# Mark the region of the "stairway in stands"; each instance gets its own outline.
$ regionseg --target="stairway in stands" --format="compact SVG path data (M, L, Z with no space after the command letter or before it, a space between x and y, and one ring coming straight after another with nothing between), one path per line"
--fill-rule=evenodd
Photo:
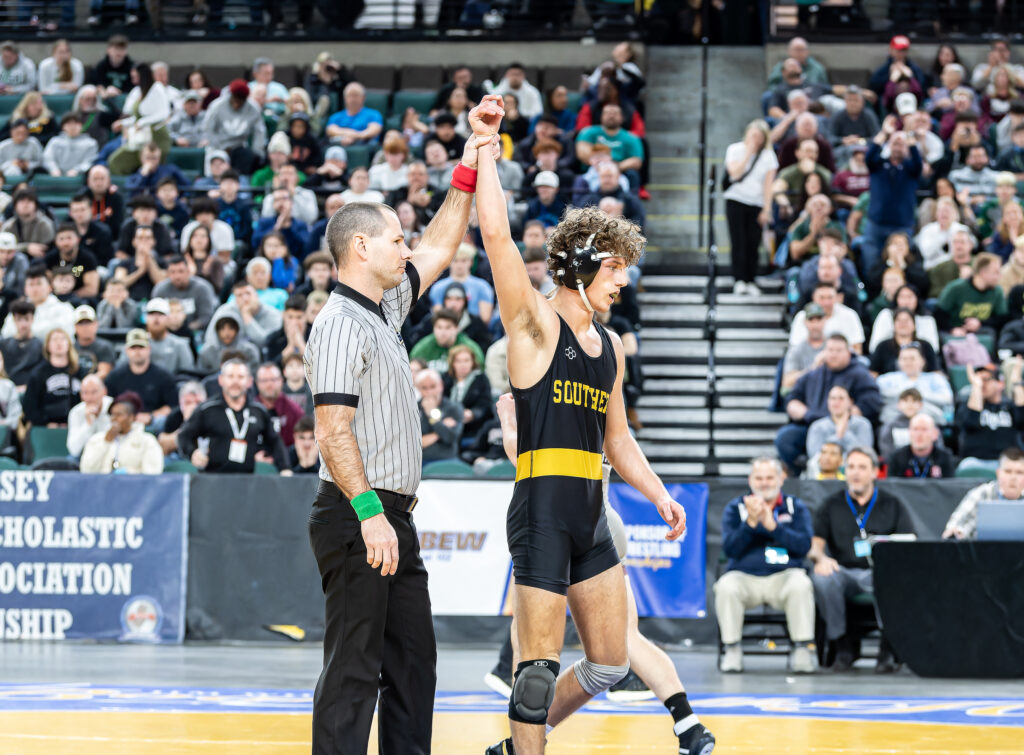
M779 282L764 281L762 297L735 296L728 264L729 242L721 200L716 204L715 230L719 247L715 357L718 400L714 408L707 407L709 346L705 325L707 317L707 246L699 246L699 143L701 51L697 48L649 48L647 107L648 140L652 154L648 224L650 258L643 276L641 354L646 381L638 412L643 426L637 437L656 471L665 476L746 475L751 456L773 452L773 437L785 416L767 411L777 362L785 350L787 334L782 328L783 294ZM740 139L746 122L758 116L758 103L764 80L764 51L759 48L712 48L708 80L707 164L721 166L727 144Z

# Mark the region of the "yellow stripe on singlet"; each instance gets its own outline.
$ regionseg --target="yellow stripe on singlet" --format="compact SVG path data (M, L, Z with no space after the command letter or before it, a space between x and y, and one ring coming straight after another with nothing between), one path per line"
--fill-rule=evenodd
M602 480L602 454L575 449L547 448L522 453L518 457L516 467L516 481L532 477L557 476L574 477L593 480Z

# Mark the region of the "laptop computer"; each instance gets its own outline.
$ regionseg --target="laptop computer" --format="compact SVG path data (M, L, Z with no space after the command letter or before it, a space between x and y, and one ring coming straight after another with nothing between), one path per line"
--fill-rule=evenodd
M976 539L980 541L1019 541L1024 542L1024 501L1013 502L1001 501L979 502L977 513L977 532Z

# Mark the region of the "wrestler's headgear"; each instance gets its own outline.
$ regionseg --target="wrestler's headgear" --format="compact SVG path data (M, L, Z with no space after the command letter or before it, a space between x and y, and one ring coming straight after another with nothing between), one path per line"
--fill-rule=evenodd
M564 285L578 290L588 310L594 312L584 290L592 283L601 267L602 260L617 256L612 253L599 251L593 245L597 232L590 234L583 247L576 247L570 256L566 251L557 252L555 256L559 257L561 261L555 270L555 274Z

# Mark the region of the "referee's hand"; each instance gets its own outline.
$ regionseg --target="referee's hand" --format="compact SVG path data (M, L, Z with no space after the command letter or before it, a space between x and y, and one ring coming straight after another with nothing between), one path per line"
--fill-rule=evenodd
M361 530L367 554L367 563L375 569L380 567L382 576L392 575L396 573L399 559L398 543L396 533L383 512L361 521Z

